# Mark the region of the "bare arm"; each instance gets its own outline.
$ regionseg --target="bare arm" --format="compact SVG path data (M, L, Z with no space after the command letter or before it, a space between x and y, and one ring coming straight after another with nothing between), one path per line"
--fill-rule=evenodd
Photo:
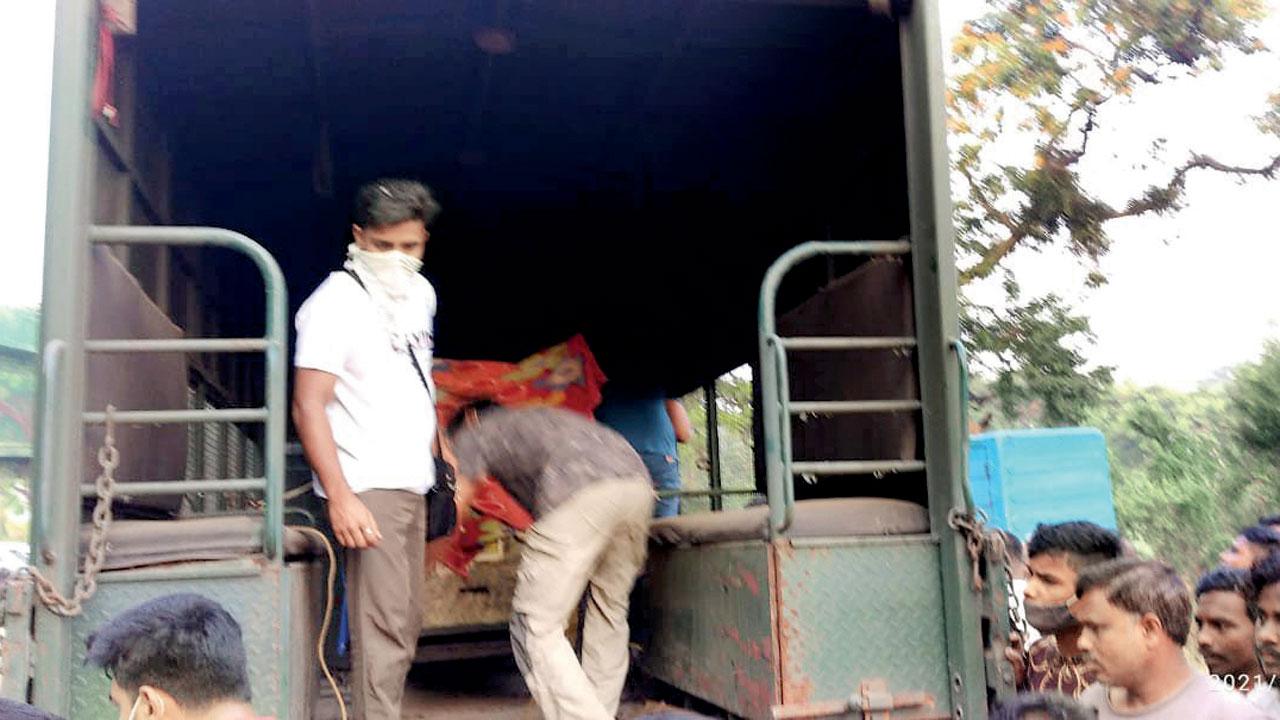
M687 413L679 400L669 398L666 402L666 408L674 429L677 442L682 443L687 443L693 438L693 428Z
M316 474L327 497L330 522L339 543L346 547L363 548L376 546L381 537L377 524L369 511L351 489L344 476L339 462L337 448L326 412L326 406L333 401L337 376L318 370L301 368L296 370L292 416L307 460Z

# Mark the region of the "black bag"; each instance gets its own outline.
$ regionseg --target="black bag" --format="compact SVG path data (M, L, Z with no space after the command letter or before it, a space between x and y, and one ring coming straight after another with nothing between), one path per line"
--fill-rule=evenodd
M457 523L457 514L455 501L456 483L456 469L441 455L446 441L442 430L437 423L436 434L436 449L433 454L436 480L425 496L427 520L426 540L430 541L446 536L452 532ZM413 349L409 346L408 350L411 361L434 406L434 396L430 385ZM367 290L363 282L355 272L345 268L346 273L352 277L361 288Z
M437 418L436 439L436 451L434 455L436 481L425 496L427 515L427 526L426 539L429 541L446 536L452 532L457 523L457 514L455 501L456 485L456 469L442 456L446 440ZM408 351L416 371L434 406L434 394L411 346Z

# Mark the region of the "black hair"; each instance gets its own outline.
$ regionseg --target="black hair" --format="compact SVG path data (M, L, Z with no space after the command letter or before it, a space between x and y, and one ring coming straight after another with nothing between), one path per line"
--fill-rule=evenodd
M1236 593L1247 599L1250 595L1250 575L1248 571L1233 568L1219 567L1203 575L1198 582L1195 589L1195 594L1197 598L1209 592L1223 592Z
M995 706L990 720L1022 720L1034 713L1044 716L1051 720L1097 720L1097 711L1061 694L1051 693L1022 693Z
M100 626L87 640L87 662L104 670L119 686L134 696L142 685L153 686L166 692L186 708L204 708L219 702L232 701L248 702L251 698L246 657L240 626L222 606L200 595L184 593L159 597L126 610Z
M1258 524L1264 526L1269 526L1280 525L1280 515L1271 515L1267 516L1259 517Z
M461 408L450 420L446 428L446 434L451 436L464 428L469 417L481 417L493 410L501 407L498 403L486 398L469 403Z
M1249 542L1253 544L1274 549L1280 549L1280 533L1273 529L1264 525L1254 525L1241 530L1239 535Z
M1047 553L1061 553L1068 556L1068 562L1077 570L1083 567L1115 559L1122 554L1122 541L1117 533L1094 523L1086 521L1070 521L1056 524L1039 524L1027 546L1028 558Z
M1249 571L1250 600L1255 603L1257 598L1266 587L1280 582L1280 552L1273 552L1265 558L1255 563Z
M61 720L59 717L35 707L12 700L0 699L0 718L7 720Z
M403 179L386 178L373 181L362 186L357 192L353 212L353 223L362 228L384 227L418 219L428 225L440 211L440 207L426 186L416 181Z
M1082 597L1091 590L1100 589L1104 591L1108 602L1115 606L1135 615L1153 614L1160 622L1167 636L1179 646L1185 644L1190 631L1192 603L1189 589L1173 567L1162 561L1133 558L1122 558L1087 567L1081 571L1076 588L1077 597Z

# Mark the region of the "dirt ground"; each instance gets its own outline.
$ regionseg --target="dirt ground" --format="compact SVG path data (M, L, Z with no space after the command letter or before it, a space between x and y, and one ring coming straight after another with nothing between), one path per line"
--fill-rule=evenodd
M512 659L508 657L416 665L408 678L402 720L540 720L540 716ZM681 710L657 701L645 699L647 694L641 682L631 682L624 696L624 702L619 712L619 720L637 720L656 713L667 718L709 719L704 716ZM331 692L325 687L321 695L321 703L314 720L338 720L339 714Z

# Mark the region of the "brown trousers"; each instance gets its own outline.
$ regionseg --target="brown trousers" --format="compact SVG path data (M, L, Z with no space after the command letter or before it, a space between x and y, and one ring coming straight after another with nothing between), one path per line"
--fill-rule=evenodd
M383 538L377 547L363 550L346 549L346 582L352 658L352 717L361 720L400 720L406 677L415 656L422 620L421 600L424 593L424 566L426 518L424 497L416 492L399 490L370 490L357 494L375 518Z
M628 605L630 592L646 558L648 527L656 498L650 482L646 479L600 481L582 488L551 512L538 520L526 533L515 591L510 629L515 659L543 717L549 720L609 720L616 715L629 663ZM574 611L588 586L591 590L582 632L582 663L578 661L564 631L567 618Z

